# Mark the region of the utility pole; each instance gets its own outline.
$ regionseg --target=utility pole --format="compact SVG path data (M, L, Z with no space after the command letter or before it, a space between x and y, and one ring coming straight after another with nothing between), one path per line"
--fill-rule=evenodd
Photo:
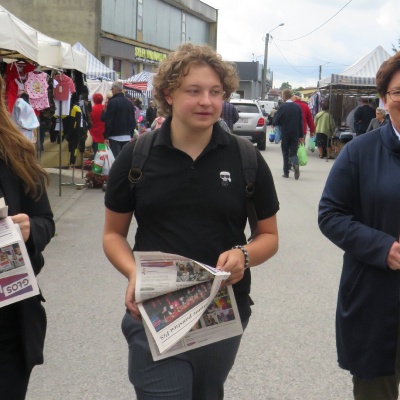
M281 23L267 33L266 34L265 41L264 62L262 81L261 100L265 100L266 94L266 83L267 77L268 57L268 53L269 35L272 31L279 27L284 25L284 23Z

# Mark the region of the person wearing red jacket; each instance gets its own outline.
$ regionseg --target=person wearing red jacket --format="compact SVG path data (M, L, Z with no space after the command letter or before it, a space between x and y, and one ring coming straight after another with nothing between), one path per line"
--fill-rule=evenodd
M90 114L92 121L92 126L90 130L91 135L93 140L92 146L94 157L98 149L98 143L104 143L104 139L105 123L101 119L102 112L104 109L104 105L102 104L103 100L103 96L99 93L95 93L92 98L93 103L92 111Z
M313 137L315 132L315 126L312 115L310 109L306 103L301 100L300 96L296 95L292 95L292 101L300 106L302 110L303 128L304 139L306 138L307 132L307 125L310 131L310 137Z

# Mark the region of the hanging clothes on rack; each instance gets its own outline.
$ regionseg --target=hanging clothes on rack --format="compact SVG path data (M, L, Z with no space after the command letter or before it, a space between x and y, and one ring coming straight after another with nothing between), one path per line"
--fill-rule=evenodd
M47 80L48 76L45 72L37 72L33 71L28 73L26 82L25 83L25 91L28 93L31 106L36 110L39 111L50 107L47 90L48 86Z
M35 66L31 64L24 61L18 61L7 64L6 71L5 79L6 83L6 96L8 109L11 114L15 103L19 95L24 89L24 84L27 78L27 74L35 69Z
M70 109L70 98L72 94L76 92L75 86L73 80L69 77L63 73L59 73L53 77L54 92L54 98L56 106L55 115L69 115ZM61 100L61 110L59 110L59 103Z

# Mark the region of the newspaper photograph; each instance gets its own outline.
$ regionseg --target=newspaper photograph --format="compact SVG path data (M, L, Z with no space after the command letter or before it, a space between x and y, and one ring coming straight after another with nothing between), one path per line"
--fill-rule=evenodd
M0 219L0 308L8 305L39 294L39 290L26 248L19 230L19 226L14 224L10 217Z
M134 252L137 268L137 278L135 295L145 328L154 360L160 359L227 338L242 334L242 328L232 288L228 286L220 290L222 282L229 277L230 273L225 272L190 259L177 255L158 252Z

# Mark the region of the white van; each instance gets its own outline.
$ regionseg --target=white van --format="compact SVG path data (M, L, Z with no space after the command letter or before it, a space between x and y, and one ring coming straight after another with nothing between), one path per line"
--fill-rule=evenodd
M269 116L273 108L277 108L278 106L278 102L274 101L262 100L258 100L258 102L264 115L266 114Z

